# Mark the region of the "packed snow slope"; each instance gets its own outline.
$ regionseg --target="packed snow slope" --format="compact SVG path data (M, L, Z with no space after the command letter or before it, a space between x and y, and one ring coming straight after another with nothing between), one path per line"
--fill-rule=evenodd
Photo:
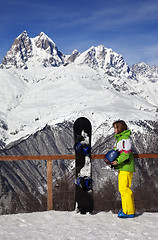
M93 47L81 54L75 51L70 56L66 56L58 50L54 42L43 33L34 38L29 38L25 31L17 38L4 58L0 70L0 99L1 109L0 113L1 137L1 141L5 144L9 143L32 134L42 128L47 124L52 125L66 121L72 121L81 116L87 116L92 122L94 132L97 127L106 122L110 125L112 121L120 118L126 121L149 120L156 120L158 108L158 71L156 67L154 68L142 63L136 65L131 68L124 61L122 56L103 46Z
M75 214L75 212L62 212L50 211L48 212L42 212L27 214L8 215L0 216L0 226L1 224L0 236L1 240L8 240L12 239L17 240L29 240L27 239L34 240L36 239L41 240L46 240L50 239L59 240L87 240L85 239L94 240L101 240L105 239L112 240L131 240L135 239L144 240L157 240L158 232L158 213L145 213L133 219L121 219L117 218L117 215L110 212L106 213L102 212L92 215L85 215Z

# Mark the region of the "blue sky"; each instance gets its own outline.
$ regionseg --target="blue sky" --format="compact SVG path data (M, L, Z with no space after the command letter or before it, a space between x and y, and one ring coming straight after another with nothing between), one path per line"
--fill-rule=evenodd
M131 66L135 63L143 61L151 65L158 65L158 0L71 0L13 0L0 0L0 63L16 37L26 30L30 38L32 38L43 32L49 36L56 44L59 50L60 50L65 54L69 54L75 49L82 52L93 46L103 45L106 47L111 48L116 52L123 55L124 60Z

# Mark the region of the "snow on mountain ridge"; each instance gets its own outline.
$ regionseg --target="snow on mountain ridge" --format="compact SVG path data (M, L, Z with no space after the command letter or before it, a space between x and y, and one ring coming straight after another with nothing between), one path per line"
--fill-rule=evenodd
M77 50L74 50L71 55L67 56L60 52L53 41L46 36L42 31L36 38L29 38L25 30L14 42L3 61L0 71L1 84L0 91L1 102L3 106L1 109L1 140L8 143L17 139L33 133L42 128L47 124L56 124L65 120L72 121L80 116L87 116L92 121L94 130L106 120L110 118L109 123L117 118L123 118L126 120L138 120L142 119L155 120L157 115L158 107L157 92L157 81L150 81L150 79L142 77L140 73L138 78L132 69L124 62L122 55L118 54L102 45L96 47L92 47L83 53L80 54Z
M26 69L32 67L36 65L47 67L54 66L66 65L75 61L77 64L81 65L85 64L95 69L98 68L104 69L105 73L111 76L115 77L119 75L124 76L128 78L134 77L134 73L131 70L127 63L124 62L122 55L116 53L111 49L106 48L102 45L96 47L92 47L86 51L80 54L77 50L74 50L71 55L65 55L60 51L58 49L56 45L46 34L42 32L34 38L29 38L29 37L26 31L18 36L4 58L0 67L7 69L13 67Z
M61 51L59 51L56 45L47 35L42 32L36 37L34 38L29 38L29 37L26 31L25 31L17 37L9 50L6 55L3 59L1 66L1 68L5 68L7 69L12 67L17 68L28 69L28 67L30 67L34 66L34 62L37 65L46 67L47 66L58 66L62 64L63 63L64 55ZM33 61L33 66L32 64Z
M79 53L76 49L69 55L65 55L60 51L58 49L55 43L43 32L34 38L29 38L29 37L26 31L23 31L15 40L10 49L4 58L0 67L6 69L14 67L15 68L21 68L25 69L36 66L42 67L40 66L48 67L65 65L75 62L80 65L85 64L93 68L99 68L104 69L105 73L110 76L119 77L117 76L136 79L138 77L146 77L153 81L157 81L158 77L158 67L154 66L149 66L148 64L142 63L134 64L132 68L130 68L123 58L121 54L118 54L111 49L106 47L102 45L95 47L93 46L83 53Z
M64 57L63 53L59 51L56 45L45 33L41 32L37 37L31 39L35 44L35 45L37 48L45 50L46 54L48 54L52 56L52 57L49 58L49 60L48 62L47 57L45 54L44 64L45 68L47 65L54 66L58 66L63 63L63 57ZM41 56L38 56L39 60ZM49 64L47 63L49 62Z
M153 82L157 82L158 80L158 66L150 66L147 64L143 62L139 62L141 63L134 64L132 67L132 69L136 74L138 78L140 77L147 80L148 79Z
M141 85L131 79L125 79L128 83L128 87L126 91L116 91L115 87L109 82L110 77L107 78L102 71L95 70L87 66L79 66L74 63L64 67L63 65L59 68L31 68L27 70L19 69L0 70L0 77L3 81L0 82L2 84L1 91L1 102L4 103L4 96L7 96L5 99L5 107L3 110L5 117L4 121L7 125L7 130L2 129L3 131L1 135L6 143L13 141L33 133L42 128L47 124L54 125L66 120L71 122L79 116L87 116L92 122L94 130L108 119L109 123L117 118L123 118L126 120L134 120L143 119L154 120L156 117L156 108L154 104L149 102L144 96L136 93L135 95L129 94L131 90L129 86L133 84L133 89L140 89ZM151 92L154 93L154 83L150 83ZM146 85L144 85L142 89L145 95ZM11 95L8 99L8 93ZM115 80L119 82L119 78Z
M1 66L1 68L7 68L7 69L12 67L13 66L17 68L27 68L26 61L27 63L28 58L32 57L32 46L30 38L28 36L26 31L25 31L17 37L13 43L10 49L7 53L5 57L3 59Z
M122 76L129 78L133 78L133 74L130 69L128 65L124 61L122 55L120 55L116 53L111 49L109 49L103 46L104 45L100 45L96 47L93 46L86 51L84 53L80 54L80 56L76 58L75 63L81 65L85 64L95 69L98 68L102 69L106 72L105 73L111 76L118 77L119 75Z

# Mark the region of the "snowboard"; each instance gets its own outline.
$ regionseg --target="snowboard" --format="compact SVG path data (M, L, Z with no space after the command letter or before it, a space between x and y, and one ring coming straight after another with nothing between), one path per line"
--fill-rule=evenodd
M91 213L94 208L93 193L92 185L93 186L92 174L91 157L91 139L92 129L90 121L87 118L83 117L79 117L74 123L74 138L75 160L75 165L76 173L75 171L76 178L75 182L76 186L75 191L75 204L76 212L80 212L82 214L86 214L87 212Z

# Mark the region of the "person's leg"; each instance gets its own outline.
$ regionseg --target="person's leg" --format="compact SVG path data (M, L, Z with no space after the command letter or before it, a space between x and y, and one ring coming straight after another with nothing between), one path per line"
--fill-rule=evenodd
M133 172L121 171L119 171L118 179L118 183L119 191L121 195L122 205L123 213L130 215L135 213L135 207L133 193L131 189L132 178L133 176Z

